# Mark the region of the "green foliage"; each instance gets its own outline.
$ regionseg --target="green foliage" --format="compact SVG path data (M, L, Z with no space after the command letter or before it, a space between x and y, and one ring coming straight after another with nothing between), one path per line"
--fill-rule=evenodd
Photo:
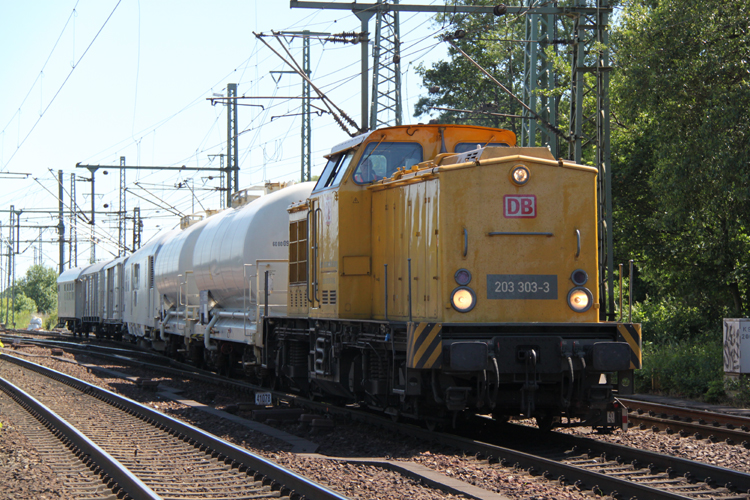
M29 268L24 278L19 281L16 289L35 301L38 312L45 314L57 309L57 272L53 269L40 265L36 265Z
M4 292L0 301L0 312L4 320L6 311L11 312L15 311L17 314L24 311L33 312L37 312L37 306L34 300L28 297L22 291L17 291L15 297L15 303L10 295L9 291L7 295Z
M711 312L700 307L688 305L681 299L669 296L656 300L649 298L641 302L635 303L633 309L633 321L642 324L643 338L657 346L671 345L692 340L700 341L721 338L722 323L714 319Z
M57 326L58 320L58 313L56 307L54 311L44 318L43 325L44 329L49 331L53 329Z
M697 308L711 321L718 321L722 315L739 316L747 314L750 285L750 116L745 111L750 105L750 31L746 29L750 6L745 1L736 3L663 0L648 6L634 0L625 3L621 25L613 32L618 68L612 79L612 110L620 127L613 130L613 186L617 254L633 256L640 264L640 278L651 296L684 302L683 308Z
M709 403L717 403L722 402L727 395L725 388L725 383L721 380L713 380L708 383L708 389L704 397L705 401Z
M683 342L673 344L657 345L651 342L643 342L643 369L636 371L636 391L643 392L655 391L669 395L693 398L716 397L716 382L723 378L723 346L720 338L709 341Z
M432 106L507 114L521 114L520 104L484 75L467 59L450 46L448 60L435 63L429 68L422 65L417 67L417 73L423 78L423 87L438 89L419 100L415 107L415 117L427 114L437 115L439 123L460 123L505 128L520 134L517 119L485 115L432 110ZM436 24L442 27L441 35L453 33L459 28L467 32L464 38L453 40L454 44L467 53L501 83L516 94L520 94L524 63L524 45L510 41L524 38L524 24L508 16L498 17L488 14L470 16L463 14L437 15ZM457 0L457 5L484 5L493 6L498 3L491 0Z
M721 384L717 384L721 390L719 402L729 402L741 408L747 408L750 404L750 378L743 377L737 380L729 380L721 381ZM721 397L723 394L724 398Z
M18 291L15 298L15 308L12 300L8 303L6 309L6 298L5 294L1 297L0 304L0 322L4 323L9 327L13 327L14 310L15 312L15 324L17 328L23 328L27 327L30 319L37 310L36 303L30 298Z

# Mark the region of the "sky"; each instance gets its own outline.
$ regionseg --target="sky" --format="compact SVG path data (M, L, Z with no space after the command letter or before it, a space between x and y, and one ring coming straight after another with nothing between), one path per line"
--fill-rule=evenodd
M23 2L0 0L0 230L6 254L11 206L21 211L21 252L16 258L16 278L37 262L58 269L57 230L57 218L58 170L63 170L66 211L70 203L71 179L76 176L77 209L91 211L90 172L75 165L119 165L123 155L127 165L219 167L219 154L226 153L226 106L212 103L207 98L226 95L227 83L237 83L239 96L301 96L300 76L272 72L291 70L252 33L306 30L328 33L360 31L360 20L349 10L290 9L288 0L39 0ZM300 180L300 99L254 99L240 101L265 107L238 106L240 188L271 182ZM144 225L142 242L179 224L178 215L219 208L221 196L217 172L126 170L128 215L139 206ZM448 27L436 24L428 13L400 14L403 123L426 122L430 117L412 118L415 102L427 92L415 70L418 63L429 65L447 55L446 45L435 37ZM311 41L312 82L359 124L360 120L360 45ZM97 260L108 260L117 254L119 194L119 170L102 168L95 173ZM349 137L329 115L312 116L312 174L320 174L330 148ZM84 266L90 261L89 225L78 221L77 265ZM284 42L296 60L301 62L302 42L299 38ZM437 0L411 0L410 4L444 4ZM132 246L132 221L128 221L127 244ZM279 51L281 47L274 38L266 38ZM70 221L66 218L66 239L70 234ZM370 22L370 33L375 29L374 17ZM0 266L6 276L5 257Z

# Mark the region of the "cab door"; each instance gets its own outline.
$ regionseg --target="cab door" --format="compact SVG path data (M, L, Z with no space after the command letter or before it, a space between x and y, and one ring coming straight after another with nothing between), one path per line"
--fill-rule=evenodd
M309 268L308 299L312 310L311 315L318 317L335 317L337 313L339 262L339 194L338 189L356 152L355 148L332 155L311 195L308 226L310 231L309 244Z

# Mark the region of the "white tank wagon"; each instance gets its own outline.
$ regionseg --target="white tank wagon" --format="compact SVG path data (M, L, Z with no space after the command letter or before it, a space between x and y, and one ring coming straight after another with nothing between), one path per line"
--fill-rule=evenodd
M193 260L195 245L203 230L209 222L214 222L225 217L234 211L228 210L206 219L195 222L184 229L175 232L163 240L161 247L158 251L158 258L155 262L154 273L155 283L159 293L160 310L168 311L168 318L183 315L185 306L189 308L198 306L198 292L193 274L194 265Z
M284 188L261 197L243 206L227 210L196 223L165 240L155 257L155 286L159 293L160 309L159 338L164 341L175 340L174 335L182 337L182 342L170 342L168 350L192 349L190 357L196 358L203 347L208 358L217 353L218 343L222 343L222 354L243 352L241 344L255 345L261 339L256 335L259 320L266 306L265 275L269 274L268 305L269 315L286 315L286 284L288 273L288 218L287 207L307 198L315 183L303 183ZM190 343L191 338L203 343Z

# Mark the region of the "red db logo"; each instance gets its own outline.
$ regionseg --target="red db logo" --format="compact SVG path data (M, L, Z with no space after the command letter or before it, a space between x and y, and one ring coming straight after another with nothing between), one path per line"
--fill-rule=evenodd
M534 218L537 216L536 203L536 195L504 195L504 216L507 218Z

